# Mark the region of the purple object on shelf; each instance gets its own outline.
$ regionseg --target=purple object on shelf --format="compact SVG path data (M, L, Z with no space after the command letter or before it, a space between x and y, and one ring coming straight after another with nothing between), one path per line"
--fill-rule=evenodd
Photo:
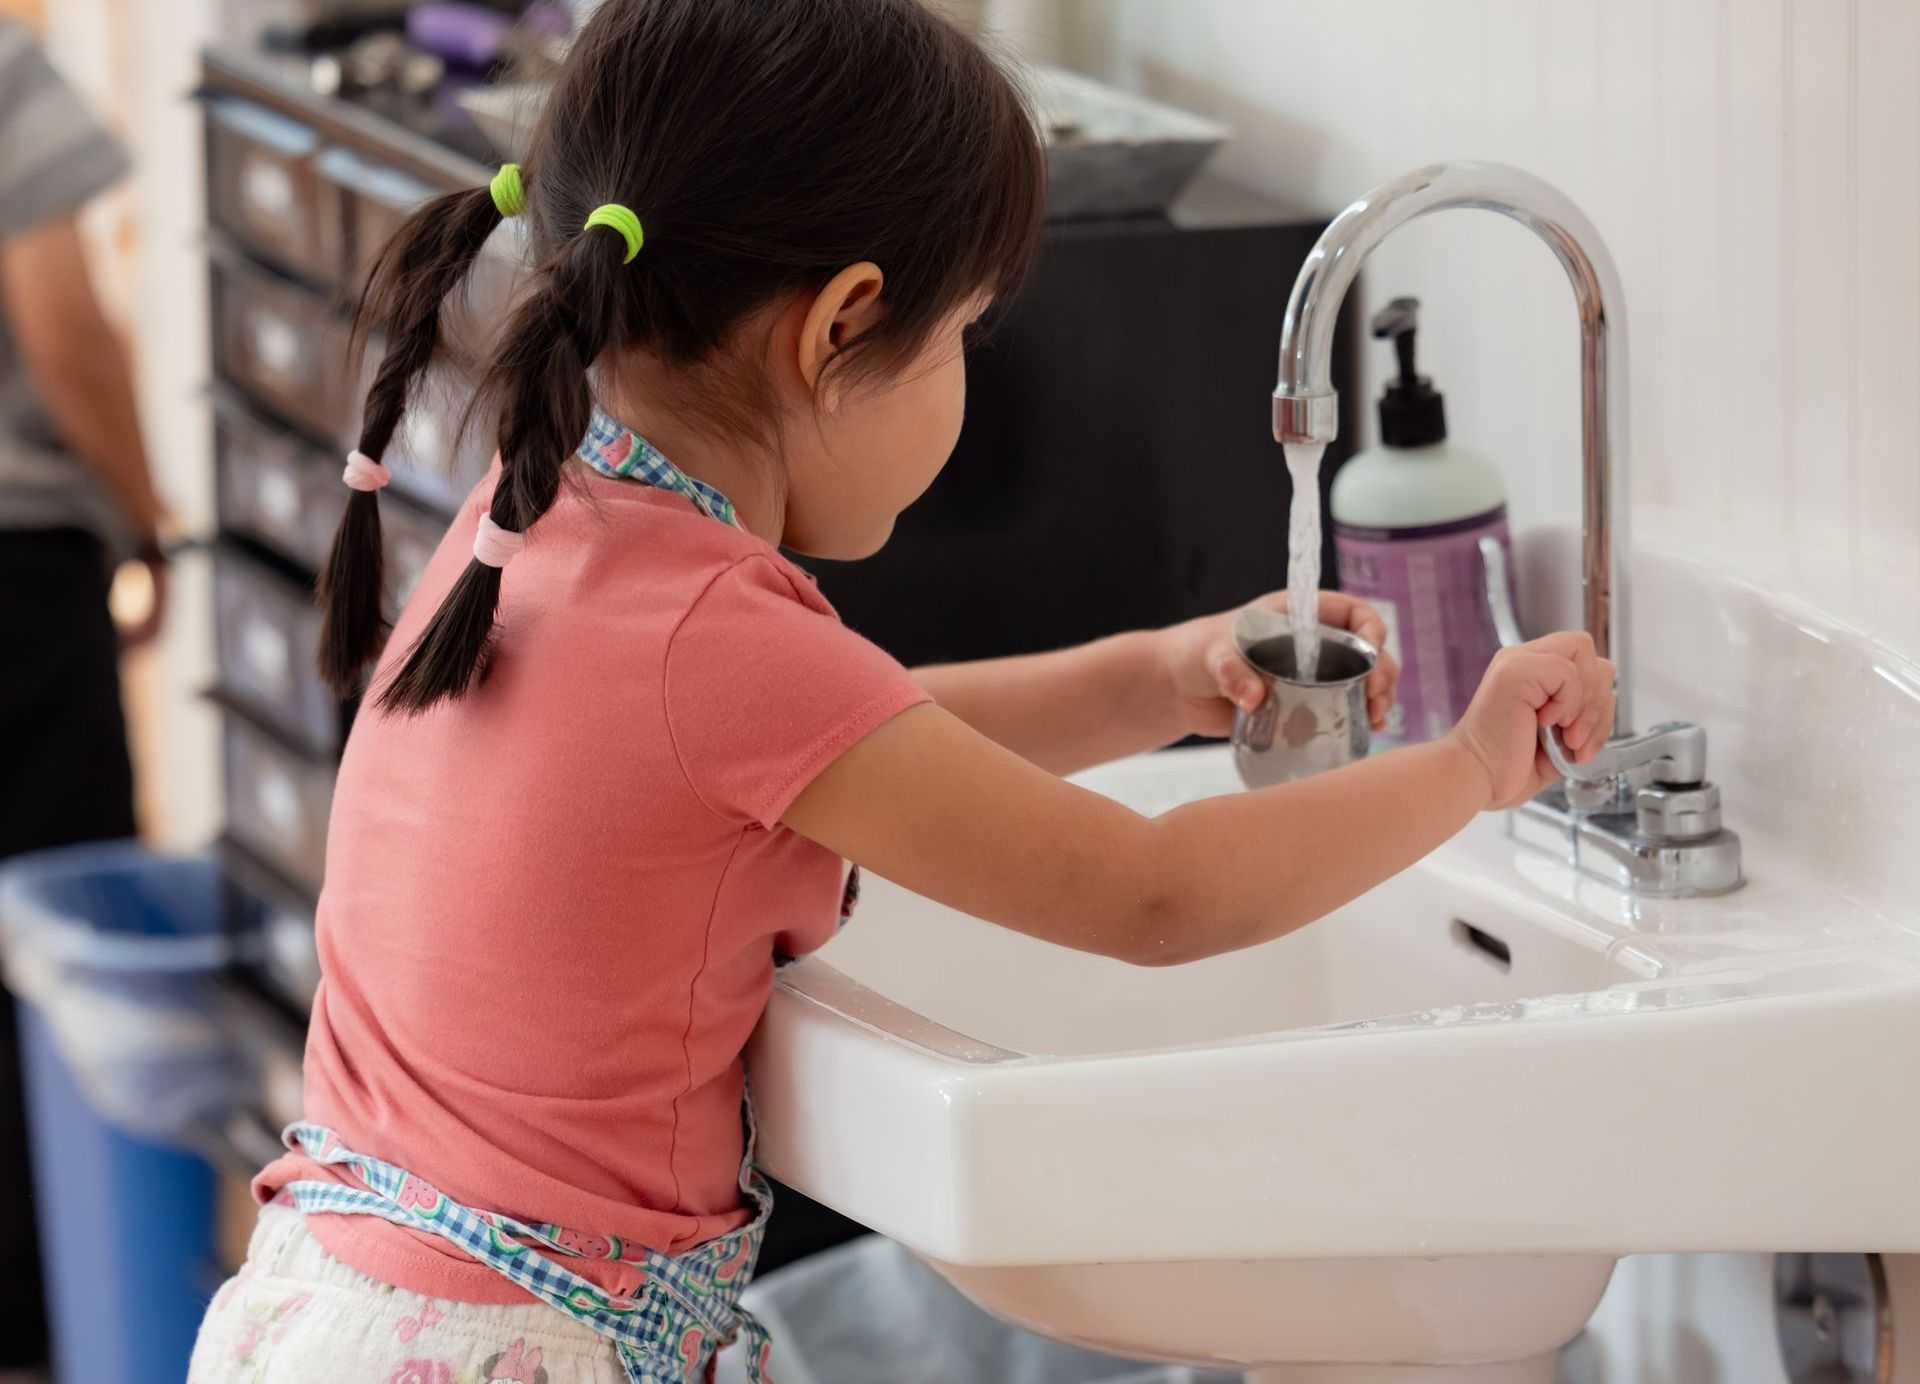
M573 14L565 5L548 0L541 0L526 11L520 22L522 27L530 32L553 38L567 38L574 30Z
M488 83L482 75L465 73L450 73L439 85L433 94L432 105L435 116L446 124L463 128L475 128L471 115L461 101L463 93L487 87Z
M481 70L491 67L500 57L504 41L514 22L510 16L486 7L447 0L447 2L416 5L409 13L406 26L408 40L417 47L440 57L450 64Z

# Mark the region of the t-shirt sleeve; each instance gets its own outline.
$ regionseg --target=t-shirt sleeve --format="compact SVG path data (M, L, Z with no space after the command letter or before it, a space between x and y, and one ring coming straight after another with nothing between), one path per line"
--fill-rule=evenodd
M718 576L689 610L669 644L665 673L666 715L681 764L696 794L719 815L771 828L803 789L834 759L888 719L930 698L903 666L876 646L845 627L822 603L802 595L793 579L769 558L750 556Z
M128 167L124 151L47 61L29 31L19 22L0 20L0 240L75 211L120 178Z

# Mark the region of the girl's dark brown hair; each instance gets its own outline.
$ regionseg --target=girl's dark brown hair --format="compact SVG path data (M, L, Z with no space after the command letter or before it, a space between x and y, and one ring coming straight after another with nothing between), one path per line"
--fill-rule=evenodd
M988 54L917 0L606 0L577 41L545 110L524 169L533 276L480 377L476 407L497 421L502 472L489 511L501 528L525 533L555 501L567 462L586 433L594 401L588 371L600 359L639 349L686 370L717 361L748 314L788 293L816 290L847 265L870 259L884 271L883 315L836 356L830 368L882 375L916 359L944 319L976 294L1009 294L1023 277L1038 242L1045 159L1022 94ZM378 459L440 342L439 304L462 282L499 214L485 188L428 203L383 252L361 306L361 328L382 331L389 345L369 396L360 450ZM412 713L467 693L484 673L501 581L500 570L471 561L381 694L382 705ZM354 494L321 585L326 612L320 667L336 688L350 692L384 637L376 503L372 492ZM645 245L632 263L616 230L580 230L589 211L609 201L633 208L645 227ZM750 427L751 388L693 403L727 426Z

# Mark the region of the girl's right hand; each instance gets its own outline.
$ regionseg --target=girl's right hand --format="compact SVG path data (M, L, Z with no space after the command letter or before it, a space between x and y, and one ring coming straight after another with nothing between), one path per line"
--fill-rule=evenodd
M1558 726L1565 748L1577 762L1589 762L1604 745L1612 729L1615 711L1614 664L1598 655L1591 637L1581 631L1553 635L1497 653L1468 710L1448 738L1474 758L1488 776L1488 810L1508 808L1529 800L1558 778L1540 743L1540 730Z

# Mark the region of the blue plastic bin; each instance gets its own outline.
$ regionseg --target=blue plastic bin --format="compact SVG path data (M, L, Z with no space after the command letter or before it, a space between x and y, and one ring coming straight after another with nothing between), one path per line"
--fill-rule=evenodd
M41 1244L58 1384L140 1384L184 1380L195 1334L216 1271L215 1173L203 1159L180 1146L195 1122L238 1098L242 1066L209 1014L206 975L224 965L231 951L225 882L211 858L160 858L132 843L104 843L20 857L0 872L0 942L18 1006Z

